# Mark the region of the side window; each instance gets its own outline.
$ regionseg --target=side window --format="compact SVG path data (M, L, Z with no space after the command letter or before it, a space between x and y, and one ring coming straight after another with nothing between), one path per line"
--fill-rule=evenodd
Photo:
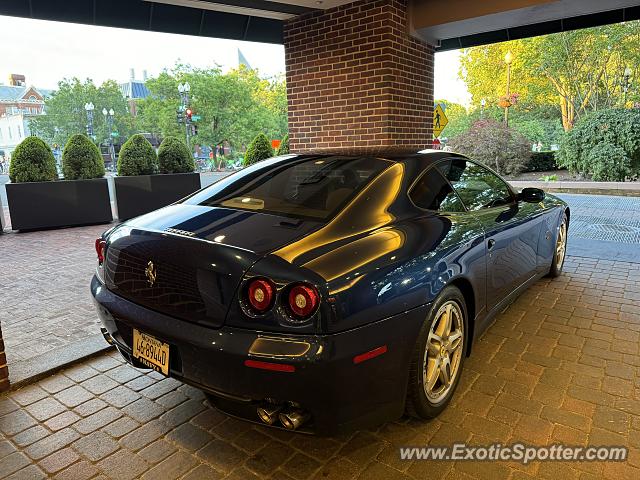
M416 206L425 209L443 212L461 212L465 211L464 207L450 185L436 168L429 168L418 180L411 190L409 196Z
M476 210L510 204L514 201L512 194L503 180L486 168L477 164L461 159L451 159L437 165L440 170L451 183L466 207L471 211Z

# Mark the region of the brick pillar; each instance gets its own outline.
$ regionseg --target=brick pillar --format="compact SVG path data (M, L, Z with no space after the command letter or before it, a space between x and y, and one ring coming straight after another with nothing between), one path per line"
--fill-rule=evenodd
M391 148L405 151L416 151L431 145L433 105L433 47L409 35L407 11L407 0L361 1L295 18L285 24L284 36L289 117L289 137L292 152L342 150L369 152Z
M4 343L2 335L1 324L0 326L0 392L3 392L9 389L8 367L6 358L5 349Z

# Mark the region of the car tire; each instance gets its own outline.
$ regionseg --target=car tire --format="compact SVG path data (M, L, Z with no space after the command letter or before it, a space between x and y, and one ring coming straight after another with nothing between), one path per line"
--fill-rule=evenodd
M568 233L568 221L566 213L563 212L561 222L558 228L558 232L556 236L555 242L554 252L548 276L554 278L559 276L562 272L562 270L566 256L566 252Z
M447 286L434 302L420 330L412 356L409 375L406 404L406 412L413 416L426 419L434 418L447 407L458 385L466 355L468 325L466 303L461 291L454 286ZM444 314L448 314L450 325L448 334ZM448 370L449 381L446 380ZM447 363L445 356L449 358Z

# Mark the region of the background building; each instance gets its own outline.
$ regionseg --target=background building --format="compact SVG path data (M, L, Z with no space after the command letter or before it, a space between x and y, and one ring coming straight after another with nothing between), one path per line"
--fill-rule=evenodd
M15 148L25 137L30 135L29 126L30 117L44 114L44 101L50 90L39 89L26 83L26 77L21 74L10 74L8 85L0 84L0 150L5 156L10 158L12 152Z
M146 98L150 93L145 84L147 80L147 71L143 69L143 80L141 81L135 79L135 71L132 67L130 70L130 78L128 82L120 83L119 86L123 96L127 100L129 107L129 111L132 116L137 116L137 101Z

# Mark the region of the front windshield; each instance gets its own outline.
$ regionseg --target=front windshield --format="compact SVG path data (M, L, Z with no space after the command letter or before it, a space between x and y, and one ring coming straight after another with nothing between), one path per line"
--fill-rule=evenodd
M185 203L262 212L298 218L308 218L320 220L327 220L373 178L390 164L386 160L370 157L355 157L332 156L295 159L263 169L256 169L251 175L239 175L237 180L221 189L216 189L203 198L206 190L188 199Z

